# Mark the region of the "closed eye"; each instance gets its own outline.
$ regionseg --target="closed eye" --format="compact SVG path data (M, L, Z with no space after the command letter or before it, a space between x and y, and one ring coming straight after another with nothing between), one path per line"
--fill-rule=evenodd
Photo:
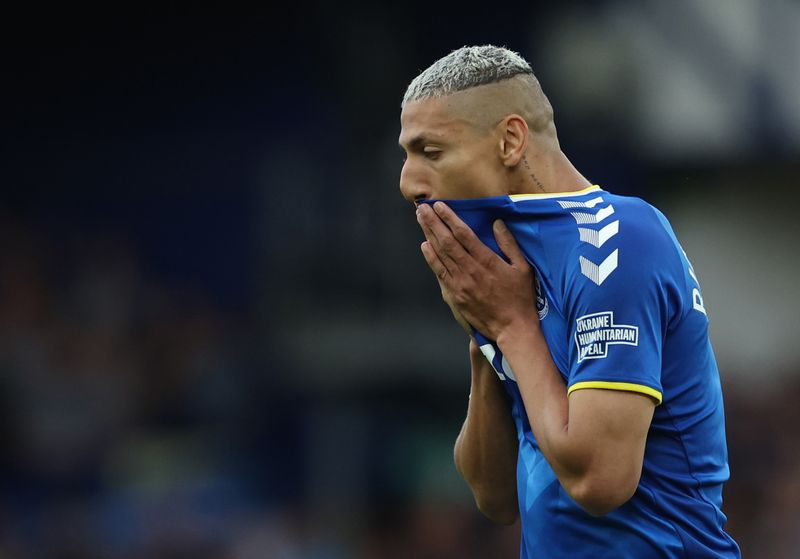
M432 160L436 160L442 155L442 150L435 148L425 147L423 150L423 154L427 159Z

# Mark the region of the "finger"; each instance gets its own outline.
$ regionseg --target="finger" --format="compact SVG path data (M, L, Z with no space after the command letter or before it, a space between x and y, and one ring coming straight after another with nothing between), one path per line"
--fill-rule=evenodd
M458 265L466 261L469 255L465 249L455 237L452 232L433 209L426 205L422 205L418 210L418 220L423 229L426 237L432 244L437 254L441 258L445 259L445 264L448 264L447 259L450 259Z
M426 210L419 206L416 213L417 220L427 241L433 246L438 246L439 241L433 228L430 222L429 216L426 215Z
M425 236L428 244L428 249L432 251L434 256L438 259L445 268L448 273L453 274L458 273L460 270L458 263L443 249L441 244L435 233L431 228L426 226L421 219L418 219L422 228L424 236Z
M505 256L508 257L512 264L528 263L524 254L521 250L513 235L502 220L495 220L493 226L494 236L499 247Z
M434 211L450 230L455 238L470 254L477 256L479 255L483 256L492 252L462 220L443 202L436 202L433 207Z
M422 243L420 248L427 263L430 268L436 276L439 281L443 282L448 275L447 269L431 246L430 242L427 241Z

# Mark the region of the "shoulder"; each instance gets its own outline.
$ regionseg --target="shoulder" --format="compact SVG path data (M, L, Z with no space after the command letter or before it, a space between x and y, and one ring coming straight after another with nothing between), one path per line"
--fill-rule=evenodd
M645 312L666 322L679 313L684 306L682 298L685 281L680 249L663 214L642 199L604 194L602 204L598 205L595 214L605 210L605 215L595 223L577 223L572 215L574 226L578 233L568 248L563 264L564 308L568 315L576 317L611 309L638 313Z
M614 218L620 222L620 229L621 237L626 243L634 246L639 245L646 245L655 242L661 245L672 245L671 228L665 216L657 208L640 198L614 195L608 195L608 204L614 208Z
M617 197L612 201L619 209L617 213L619 221L619 247L625 254L626 259L630 259L629 265L632 272L638 270L643 273L674 274L680 269L680 250L667 219L657 208L638 198Z
M573 254L565 267L575 279L586 278L598 287L615 278L624 278L628 281L646 281L659 278L664 279L678 272L680 265L680 249L675 243L666 218L653 206L641 199L604 193L602 202L590 211L570 209L563 219L566 224L572 219L577 234L573 236L569 252Z

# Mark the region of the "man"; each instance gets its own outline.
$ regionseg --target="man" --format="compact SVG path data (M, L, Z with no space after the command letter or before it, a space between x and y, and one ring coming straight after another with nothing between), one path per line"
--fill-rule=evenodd
M522 522L521 557L668 557L672 558L739 557L738 545L723 531L722 486L729 476L719 375L708 338L708 320L696 276L664 216L640 199L615 196L593 185L577 171L559 148L551 107L526 61L511 51L493 46L463 47L437 61L410 83L402 104L400 144L407 154L399 184L404 197L417 205L417 218L427 239L420 248L457 320L470 334L471 388L467 416L454 448L456 466L472 490L480 510L499 523Z

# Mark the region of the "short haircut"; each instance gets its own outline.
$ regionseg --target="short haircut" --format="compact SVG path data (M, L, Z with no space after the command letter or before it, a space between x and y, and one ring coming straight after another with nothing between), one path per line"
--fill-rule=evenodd
M421 73L409 84L403 99L403 105L410 101L415 101L441 97L477 86L494 83L520 75L528 75L536 81L530 64L517 53L508 49L491 45L464 46L439 59Z

